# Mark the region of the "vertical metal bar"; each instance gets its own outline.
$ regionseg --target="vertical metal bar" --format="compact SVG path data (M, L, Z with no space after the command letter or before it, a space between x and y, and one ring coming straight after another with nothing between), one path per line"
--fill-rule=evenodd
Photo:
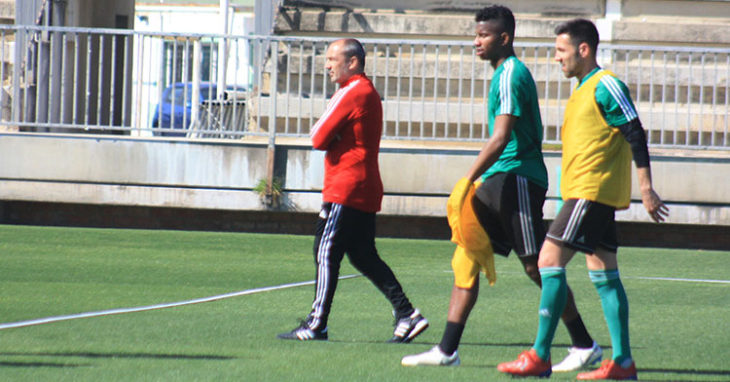
M321 68L323 74L322 79L322 90L323 88L322 97L322 109L325 110L327 106L327 100L328 86L329 80L323 64ZM340 87L336 84L333 84L334 90L336 91ZM327 45L325 48L325 53L326 51Z
M649 114L648 125L648 129L650 132L654 131L654 93L655 63L655 50L650 50L650 73L649 84L648 107ZM649 143L652 143L651 133L648 139Z
M672 135L673 136L672 143L674 145L676 145L678 141L679 127L679 105L680 101L679 96L680 86L679 82L680 72L680 54L676 52L675 57L675 90L674 99L675 103L674 118L675 124Z
M132 74L130 70L129 63L129 58L130 43L131 39L129 34L124 37L124 64L123 71L125 78L123 82L122 97L122 126L130 128L130 135L131 133L131 126L128 119L129 106L130 106L128 101L129 97L129 88L128 84L131 82L125 77Z
M439 61L440 45L435 45L435 51L434 74L433 99L433 116L431 138L435 138L437 131L438 127L437 123L438 117L438 99L439 97L438 92L439 70L440 63Z
M234 80L235 87L232 92L230 125L227 130L232 131L231 137L236 137L236 133L240 131L238 129L239 123L238 119L239 117L238 113L239 97L238 99L240 79L239 75L241 71L240 58L240 50L241 38L234 38L235 43L234 62L235 67Z
M6 56L5 54L6 38L6 34L4 29L0 33L0 44L2 44L0 47L0 56L4 62ZM5 103L6 101L4 95L5 91L0 91L0 108L4 108ZM5 77L5 65L0 64L0 78L4 83ZM0 121L7 122L2 113L0 113Z
M447 66L446 73L445 106L444 138L446 138L449 136L450 118L450 110L451 72L452 50L452 45L447 45L447 58L446 62Z
M242 127L244 136L249 130L251 95L251 90L253 87L253 73L252 68L255 64L253 57L253 47L251 42L252 40L248 37L244 37L244 49L243 49L245 56L244 62L245 66L244 77L244 81L246 85L244 95L244 103L242 106L242 119L243 117Z
M220 64L219 72L217 78L221 78L218 85L219 86L217 94L216 93L218 108L218 114L217 121L218 129L222 129L224 121L225 101L225 97L227 85L227 76L229 55L229 51L228 47L230 43L229 41L228 32L226 35L222 37L223 41L223 48L222 52L223 58L219 57L218 61ZM213 105L211 101L214 98L209 98L208 105L209 108L213 109ZM219 48L219 54L221 54L221 50Z
M177 58L178 42L175 38L172 43L172 68L171 72L169 76L169 80L168 85L171 89L170 95L171 99L171 105L169 125L168 128L173 131L175 123L175 110L177 103L175 87L177 80ZM183 94L186 94L186 90L183 86ZM181 127L185 130L185 125ZM160 113L160 118L162 115Z
M456 137L461 139L462 111L462 102L463 80L462 82L463 73L464 47L460 45L459 60L459 66L457 84L458 93L457 98L457 130Z
M50 33L47 35L49 48L48 53L48 78L46 79L47 87L47 92L44 96L46 100L46 109L45 122L49 124L53 122L51 118L52 115L53 103L59 102L51 96L54 94L53 90L53 86L55 82L55 62L57 59L53 53L55 50L56 33Z
M469 139L474 139L474 122L475 124L474 116L475 112L474 105L475 98L476 76L476 56L472 50L471 59L470 99L469 118Z
M42 56L45 32L39 32L38 34L36 58L35 75L35 103L34 118L34 122L39 123L40 121L40 98L41 90L40 92L41 82L41 68L43 64L43 56Z
M412 124L413 114L413 92L414 70L415 48L413 43L411 43L410 46L409 64L410 62L409 71L409 78L408 101L408 114L407 133L408 139L412 138L412 130L413 122Z
M703 139L705 127L704 118L704 75L706 59L706 55L704 53L700 53L700 66L699 101L699 108L698 129L698 143L701 147L703 144Z
M190 82L190 73L188 61L188 57L190 57L190 39L185 37L184 44L181 65L181 81L183 85L183 110L182 129L185 130L190 131L190 122L192 122L189 117L187 108L188 102L194 107L199 106L197 102L193 102L188 95L188 89Z
M209 46L209 57L212 57L209 61L209 71L210 75L209 80L212 83L214 78L218 78L218 70L217 65L219 61L219 57L215 56L216 57L215 61L213 58L215 53L220 52L219 46L215 46L213 41ZM210 101L208 102L205 109L207 122L205 130L209 130L212 125L213 121L213 115ZM213 89L209 85L207 92L208 93L206 99L210 100L214 99L213 94ZM220 41L217 42L220 44Z
M717 53L713 54L715 64L712 73L714 74L713 78L716 80L712 82L712 135L710 143L713 146L717 146L717 138L716 134L717 126L717 79L719 78L719 74L717 70Z
M115 97L116 91L115 87L117 75L116 61L117 59L116 55L117 35L111 35L111 44L112 44L110 53L111 55L111 62L110 85L111 83L109 94L109 117L108 126L112 127L114 122L115 102Z
M316 67L316 56L317 42L312 42L311 63L310 88L310 124L309 122L310 130L314 123L314 110L315 86L315 81L316 73L319 71ZM325 78L327 75L326 70L324 74Z
M26 41L26 34L24 29L19 28L15 30L15 36L16 45L13 54L13 64L16 69L13 70L12 79L12 121L17 123L21 121L22 116L21 111L21 89L22 87L20 81L21 75L21 70L17 69L21 64L22 60L22 52L20 48L17 44L17 41Z
M419 137L424 139L425 121L425 102L426 94L425 96L426 86L426 79L427 71L426 73L427 53L427 46L425 43L422 48L422 54L421 77L421 91L420 128Z
M244 135L249 131L250 111L251 95L250 97L252 86L252 78L250 69L255 63L252 57L252 52L255 52L252 48L251 39L247 37L244 40L244 54L246 54L246 58L244 61L246 65L245 77L245 81L247 85L244 99L245 103L243 106L243 129Z
M23 122L28 122L30 117L28 108L30 101L30 96L28 91L30 84L30 65L26 64L24 68L24 74L23 78L25 83L23 94L23 103L22 118ZM23 62L29 63L32 56L32 51L29 49L23 49L24 53L24 57ZM24 41L28 42L32 40L29 30L25 29L25 37ZM19 80L18 85L19 86L21 85Z
M686 128L685 145L689 146L691 142L690 140L691 128L691 115L692 95L691 97L693 75L692 74L693 70L692 66L693 58L691 51L688 55L689 58L688 61L687 100Z
M395 128L394 133L395 137L400 137L400 130L399 132L400 125L400 114L401 92L401 88L402 74L401 70L402 60L402 43L398 43L397 48L397 55L398 55L396 63L397 64L396 77L396 98L395 96L396 107Z
M556 116L555 120L556 132L556 138L560 138L560 132L561 124L559 110L561 109L560 105L562 101L562 83L559 78L557 82L557 93L556 91L557 105L554 107L550 107L550 100L549 93L551 82L551 53L550 49L546 49L545 66L545 78L544 101L547 107L545 120L550 121L550 117L554 114L549 111L556 108ZM549 125L549 122L543 126L545 136L547 126Z
M158 119L156 127L158 134L162 135L165 128L162 121L162 116L163 108L162 110L163 93L167 83L165 76L168 75L167 70L167 66L169 59L169 47L167 46L162 38L158 38L159 40L157 44L162 55L163 67L158 70L156 81L156 94L155 94L157 101L156 103ZM153 53L153 49L150 45L150 57Z
M197 37L193 43L192 75L191 97L192 99L190 117L192 127L190 130L189 136L194 135L196 131L202 130L202 127L200 123L200 101L201 95L200 91L201 75L201 58L202 54L201 39Z
M291 42L286 42L286 49L288 56L286 62L286 85L284 93L286 95L285 102L285 125L284 129L285 133L290 133L289 128L290 124L289 120L290 110L290 102L291 74L291 66L292 46Z
M80 57L80 41L78 33L74 33L74 68L73 79L74 87L73 85L72 106L72 124L78 124L79 92L78 93L79 87L79 81L80 73L79 75Z
M639 50L637 54L637 62L638 66L637 70L638 76L637 74L636 101L637 104L641 103L642 80L643 74L643 67L642 63L643 57L643 51ZM628 77L625 77L627 80L628 82ZM628 67L628 62L627 65Z
M64 32L62 35L62 47L61 68L60 77L61 75L60 92L61 95L60 100L60 114L59 123L66 123L66 95L67 87L66 64L67 60L68 34Z
M729 135L730 127L730 51L726 55L726 61L725 65L726 69L725 82L725 113L723 113L725 122L724 131L723 146L730 146L730 133Z
M378 43L373 43L373 69L371 77L372 82L374 87L377 88L378 74ZM382 130L382 134L385 134L387 125L387 119L384 113L382 120L382 124L381 128ZM385 93L388 90L384 89L380 93L381 99ZM387 71L387 68L384 70Z
M377 75L378 63L377 65L378 59L378 44L374 42L373 47L373 55L372 59L373 65L373 69L371 75L370 75L373 86L377 88Z
M662 120L660 130L660 144L664 145L665 143L666 116L667 112L666 110L667 102L666 92L667 88L667 52L664 50L662 62L663 68L662 72L664 80L662 82L662 95L661 93L662 105L661 107L662 111Z
M483 94L482 111L483 109L482 118L482 132L480 137L482 141L487 139L489 126L488 125L488 106L489 86L490 82L487 77L487 71L490 66L488 65L488 61L484 60L486 61L482 61L483 81Z
M97 126L101 127L102 107L104 90L103 83L103 62L105 53L104 46L104 35L99 34L99 57L97 71L98 69L97 100Z
M385 126L384 126L382 134L383 136L387 136L387 131L388 111L388 106L389 98L388 100L389 86L390 70L389 66L390 62L390 45L386 43L385 48L385 58L384 81L384 94L382 95L383 99L383 118Z
M296 116L297 124L297 133L302 135L302 106L303 92L304 70L304 65L303 61L304 53L304 42L300 40L299 45L299 64L298 93L298 104Z
M262 118L262 109L263 75L263 70L259 69L257 72L257 102L258 108L256 118L256 125L258 129L262 128L261 124ZM256 47L255 51L259 54L256 54L256 68L263 68L264 60L263 39L258 38L255 40L256 44Z
M543 127L543 140L548 140L548 121L546 120L547 112L549 105L548 100L544 100L541 102L539 102L541 111L541 120ZM531 72L532 72L534 78L536 78L540 75L538 73L539 69L538 64L539 51L539 47L535 47L532 51L533 51L533 60ZM546 71L549 70L550 60L549 58L545 64ZM535 83L537 88L537 81L536 83Z
M277 105L277 97L278 69L276 64L270 66L272 72L270 75L272 79L270 94L272 107L270 108L269 125L269 139L267 149L267 189L266 198L267 204L271 204L273 200L273 187L275 163L275 152ZM275 41L271 43L271 57L273 60L277 60L278 54L278 45Z
M136 58L133 62L133 69L135 76L133 80L136 86L132 86L132 92L133 102L131 111L132 113L132 117L131 124L132 130L131 134L137 136L141 135L141 130L142 126L141 119L141 109L143 93L143 77L145 73L142 63L144 59L145 45L145 39L144 35L135 33L133 36L133 41L132 45L135 49L135 54L132 56Z
M90 113L90 109L91 91L90 87L91 81L91 52L93 48L92 42L92 38L91 34L87 34L86 37L87 43L86 66L85 99L85 115L84 122L85 128L87 131L89 127Z

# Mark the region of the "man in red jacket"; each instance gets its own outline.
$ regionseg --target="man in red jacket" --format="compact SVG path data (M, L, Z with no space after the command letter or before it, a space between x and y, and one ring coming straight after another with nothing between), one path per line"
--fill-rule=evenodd
M381 207L383 188L378 165L379 146L382 129L382 106L380 97L369 78L364 74L365 52L360 42L354 39L341 39L330 44L327 50L325 67L331 79L339 88L330 100L324 113L311 130L313 149L326 151L322 209L317 222L314 249L316 269L316 287L312 310L300 326L277 337L282 339L305 340L328 340L327 322L338 279L340 264L345 253L354 267L367 277L386 297L392 305L396 321L394 333L389 342L409 342L428 327L428 321L411 304L389 266L379 257L375 244L375 214Z

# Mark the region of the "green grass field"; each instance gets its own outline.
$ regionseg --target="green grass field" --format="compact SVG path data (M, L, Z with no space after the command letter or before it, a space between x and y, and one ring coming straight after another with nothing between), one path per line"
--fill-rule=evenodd
M465 331L460 351L463 366L452 368L406 368L399 365L401 356L427 350L441 339L452 282L450 259L454 245L444 241L378 239L379 250L399 278L412 301L430 319L431 327L412 344L386 344L393 331L389 304L363 276L340 281L330 321L330 341L311 343L276 340L276 334L293 328L309 309L313 295L312 285L276 290L181 307L73 320L0 330L0 381L437 381L510 380L495 370L496 363L513 359L531 345L537 328L538 289L526 279L516 258L497 258L498 283L491 288L485 285ZM174 302L314 279L310 236L0 226L0 323L6 323L87 312ZM730 284L726 282L660 280L651 278L726 280L730 252L625 248L619 254L623 281L631 304L631 337L640 380L688 381L730 380ZM610 342L598 298L579 255L568 267L568 277L588 329L610 356ZM562 325L556 336L553 359L563 359L570 339ZM554 374L552 380L572 380L576 373ZM356 273L345 260L342 275Z

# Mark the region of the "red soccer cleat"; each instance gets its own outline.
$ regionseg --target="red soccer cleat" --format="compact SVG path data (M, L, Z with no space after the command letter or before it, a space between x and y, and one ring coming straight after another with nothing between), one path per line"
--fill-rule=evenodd
M548 377L552 374L552 369L550 361L544 361L539 357L534 349L530 349L521 353L516 361L501 363L496 368L501 372L513 375L514 376L527 376Z
M630 367L624 368L612 360L604 360L599 368L589 372L579 373L576 378L579 380L637 380L637 373L634 362L631 363Z

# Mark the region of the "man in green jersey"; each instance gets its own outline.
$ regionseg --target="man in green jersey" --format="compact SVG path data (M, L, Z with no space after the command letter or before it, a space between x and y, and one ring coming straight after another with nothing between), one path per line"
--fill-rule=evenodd
M542 211L548 184L547 173L542 154L542 140L543 130L535 83L527 67L515 57L513 46L515 22L512 12L504 6L490 6L476 13L475 44L476 54L483 60L488 61L495 70L489 90L488 120L490 137L465 176L470 183L480 178L482 184L477 188L472 202L476 216L490 239L494 252L506 256L514 249L528 277L540 287L541 281L537 266L539 252L545 236ZM440 343L427 352L403 357L402 364L406 366L433 365L455 366L460 363L457 350L467 319L478 297L479 286L478 267L469 265L475 261L467 258L457 259L457 253L452 262L455 276L445 330ZM572 352L566 360L566 369L574 370L596 362L602 357L602 351L588 333L571 296L562 317L573 341Z
M668 209L653 189L646 136L627 88L614 74L597 66L596 54L599 37L596 27L590 20L577 19L562 24L556 28L555 58L568 78L576 77L578 83L567 104L561 134L563 142L561 194L565 202L551 226L539 255L538 265L543 284L539 310L539 324L537 337L532 349L522 352L516 361L499 364L498 370L516 376L549 376L551 371L550 350L558 318L565 308L568 294L565 267L577 251L585 253L589 275L600 297L613 348L612 359L604 361L599 369L578 374L578 380L612 379L616 380L637 379L637 373L630 349L628 327L628 301L618 273L615 210L628 208L630 204L632 155L636 164L642 203L653 220L660 223L668 214Z

